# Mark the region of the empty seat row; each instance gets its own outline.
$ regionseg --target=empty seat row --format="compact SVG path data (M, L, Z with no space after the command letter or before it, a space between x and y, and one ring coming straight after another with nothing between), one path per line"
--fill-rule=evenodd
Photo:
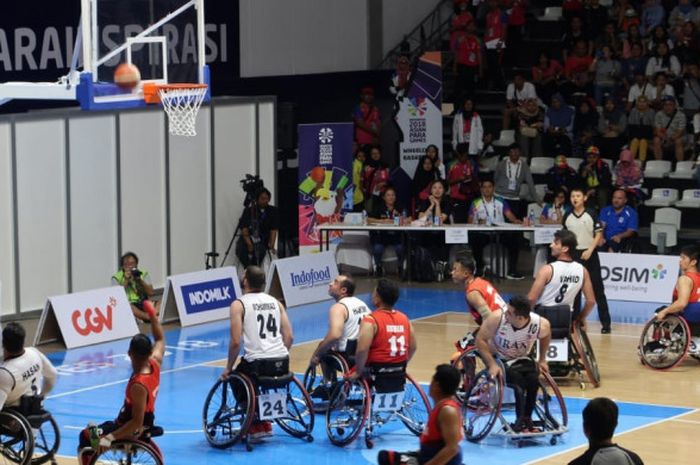
M667 207L674 206L682 208L700 208L700 189L689 189L683 190L682 196L679 201L679 192L677 189L667 188L658 188L652 190L651 198L644 202L646 206L657 207Z

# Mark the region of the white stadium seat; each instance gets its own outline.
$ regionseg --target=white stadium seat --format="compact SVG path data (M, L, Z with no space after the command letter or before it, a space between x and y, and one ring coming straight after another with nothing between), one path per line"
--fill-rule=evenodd
M492 145L499 147L507 147L515 142L515 130L501 130L499 136L498 140L493 141Z
M677 245L677 233L681 225L681 211L674 208L660 208L655 210L654 221L651 225L651 244L657 246L658 253L664 253L666 247L673 247ZM660 241L660 234L664 234L664 239Z
M694 167L695 161L681 161L676 163L675 171L669 173L668 176L669 178L678 179L693 179L695 172Z
M646 162L646 166L644 172L644 178L663 178L671 172L671 162L663 160L651 160Z
M678 190L676 189L662 188L652 189L651 199L645 201L645 205L649 206L664 207L669 207L678 200Z
M562 19L563 13L562 7L545 7L544 15L537 18L540 21L558 21Z
M567 158L567 162L569 166L578 171L578 170L580 166L584 161L584 159L582 158L570 157L572 158Z
M675 207L686 208L700 208L700 189L687 189L683 191L681 200L675 202L674 205Z
M550 157L533 157L530 161L530 169L532 174L545 174L554 164L554 159Z

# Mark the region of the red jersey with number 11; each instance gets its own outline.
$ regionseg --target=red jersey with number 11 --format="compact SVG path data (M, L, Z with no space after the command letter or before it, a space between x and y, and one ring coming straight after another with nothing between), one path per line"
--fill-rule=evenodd
M399 363L408 361L408 353L410 337L410 323L408 317L403 313L397 310L376 310L371 314L364 317L363 322L373 323L377 329L369 351L367 364L389 363Z

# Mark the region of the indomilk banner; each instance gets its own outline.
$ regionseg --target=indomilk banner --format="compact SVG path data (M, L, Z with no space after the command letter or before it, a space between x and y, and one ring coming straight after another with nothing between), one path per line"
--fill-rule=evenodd
M321 123L319 124L303 124L298 126L299 140L298 197L299 205L299 250L301 255L318 251L320 236L317 228L319 224L341 222L346 211L351 211L353 206L352 159L353 123ZM329 233L331 244L337 244L340 240L341 235L338 231Z
M399 147L400 166L409 176L413 178L418 161L425 153L426 148L432 144L442 148L443 137L442 120L442 91L443 87L440 52L428 52L420 57L417 67L412 73L413 77L405 97L398 102L399 108L395 118L401 133L402 137Z
M679 261L678 256L652 255L638 254L600 253L601 273L605 287L605 292L607 299L640 302L655 302L663 304L668 304L672 302L672 295L679 273Z

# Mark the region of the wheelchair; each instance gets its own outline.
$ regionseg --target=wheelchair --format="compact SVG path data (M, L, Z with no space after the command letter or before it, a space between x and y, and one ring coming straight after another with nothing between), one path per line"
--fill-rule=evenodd
M579 322L571 323L571 312L568 306L556 306L546 307L538 306L533 309L534 312L548 319L550 323L552 336L550 347L546 349L550 373L553 378L566 378L573 372L577 375L580 389L585 389L586 385L583 375L584 371L589 382L595 387L599 387L601 378L598 364L587 334Z
M315 366L309 366L304 374L303 380L303 384L312 401L315 413L321 413L326 411L332 387L343 380L344 375L348 373L349 369L349 363L342 354L334 351L330 351L321 358L321 362ZM328 372L325 376L323 372L322 364L325 365Z
M42 402L44 397L38 396L23 396L20 400L20 406L10 407L0 412L0 454L8 461L18 465L40 465L50 461L52 465L56 464L55 455L60 445L60 433L57 423L50 413L43 409Z
M550 444L555 446L559 437L568 431L568 415L565 403L558 386L548 373L540 373L538 392L533 417L533 424L541 431L533 432L516 432L512 425L516 419L514 395L522 395L517 390L508 386L505 378L505 367L501 361L496 359L501 366L501 373L496 380L490 376L488 367L482 357L474 347L469 347L453 364L458 367L462 376L462 383L457 396L463 407L463 425L465 436L470 442L479 442L489 435L498 421L500 426L493 435L519 442L518 446L522 445L522 441L534 438L550 436Z
M92 454L89 465L105 465L126 464L153 465L163 465L164 463L162 452L152 438L162 436L164 432L162 427L158 426L153 426L146 429L140 436L128 439L115 440L111 444L109 448L96 454L91 447L81 449L79 453L79 460L82 464L82 456L87 453Z
M427 423L431 406L427 396L415 380L406 371L404 363L396 365L377 365L369 367L366 375L353 380L346 379L334 385L331 391L328 407L326 411L326 432L331 443L341 447L352 443L365 428L365 446L371 449L374 444L373 438L376 429L397 418L415 435L420 435Z
M248 375L234 371L224 380L219 379L210 390L206 398L203 410L203 428L207 441L215 448L227 448L240 441L244 443L248 452L253 449L248 439L249 430L254 421L274 421L284 431L291 436L313 442L314 413L312 401L302 383L290 372L278 376ZM288 361L285 359L285 369L288 369Z
M661 321L657 321L654 316L644 325L640 339L638 349L642 364L654 370L668 370L678 365L688 356L690 343L692 334L691 325L697 325L700 321L689 322L683 314L669 314ZM693 353L692 357L700 360L700 356Z

